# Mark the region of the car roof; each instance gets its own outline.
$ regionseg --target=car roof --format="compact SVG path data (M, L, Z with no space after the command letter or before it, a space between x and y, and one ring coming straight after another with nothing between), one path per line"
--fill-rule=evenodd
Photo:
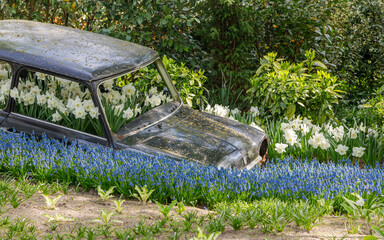
M80 30L62 26L31 21L19 20L2 20L0 23L0 59L3 60L20 64L84 81L91 81L119 75L148 64L158 58L158 53L154 50L140 45L95 33Z

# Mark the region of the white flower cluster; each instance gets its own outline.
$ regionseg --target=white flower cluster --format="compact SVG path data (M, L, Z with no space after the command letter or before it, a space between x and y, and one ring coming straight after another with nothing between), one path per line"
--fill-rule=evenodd
M73 114L76 119L84 119L88 115L92 118L96 118L99 114L98 108L94 106L89 90L85 88L82 91L80 84L75 82L66 80L59 78L53 78L41 73L35 74L40 81L40 88L35 81L28 80L19 82L18 87L11 89L10 96L15 99L18 103L22 103L27 106L35 103L40 106L46 107L51 110L57 110L52 116L52 121L56 122L61 120L63 115Z
M9 91L11 83L11 79L10 72L6 69L1 68L0 71L0 104L6 104L6 98L9 94Z
M366 127L362 124L355 128L348 128L347 133L342 125L335 127L329 123L325 124L321 127L317 125L312 124L311 121L306 118L302 119L296 118L287 123L281 123L281 129L286 143L275 143L275 151L280 154L287 151L285 150L289 145L292 146L296 145L301 148L299 137L300 131L303 137L309 137L308 144L315 149L320 148L324 150L327 150L331 148L330 139L331 138L337 143L347 138L352 139L357 139L360 133L365 133ZM364 155L365 147L353 147L351 155L358 158L362 157ZM347 154L349 147L342 144L338 144L334 151L342 156ZM367 137L372 136L378 137L378 132L372 129L368 129L367 133ZM330 136L327 138L328 134ZM310 135L308 136L308 132Z
M106 100L106 104L112 107L115 116L119 117L122 113L123 118L128 120L142 113L142 109L139 103L133 103L134 99L141 97L140 93L136 90L135 86L131 83L126 84L120 91L113 88L113 80L108 80L103 83L103 86L106 91L102 93L98 93ZM157 87L151 87L148 92L144 93L145 100L144 101L144 106L152 108L156 107L166 102L172 101L171 97L167 96L162 92L158 92Z
M228 106L224 106L217 104L215 104L212 108L212 106L208 104L204 111L205 112L236 121L239 121L235 118L239 115L241 115L241 111L237 108L231 109L230 110ZM250 112L253 118L259 115L259 111L257 107L251 107ZM252 121L249 125L250 126L264 132L265 131Z

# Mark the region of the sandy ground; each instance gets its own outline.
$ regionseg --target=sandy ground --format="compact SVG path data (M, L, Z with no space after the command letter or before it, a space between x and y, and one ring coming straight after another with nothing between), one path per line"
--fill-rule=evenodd
M13 219L20 218L28 218L37 228L37 234L41 236L67 232L76 227L83 226L97 227L98 223L91 220L93 220L100 217L101 210L113 211L114 203L110 200L102 202L95 191L90 191L80 193L70 189L67 194L62 196L56 204L57 210L47 210L45 200L40 191L35 193L32 197L24 202L17 208L13 208L9 205L9 211L1 216L9 216ZM234 231L231 226L226 226L225 231L220 235L219 239L340 239L347 234L346 226L347 218L330 216L323 218L321 222L310 231L306 231L291 224L287 226L283 233L273 234L270 233L266 234L259 229L252 229L246 228L240 231ZM122 224L112 223L112 227L117 227L120 229L132 228L140 221L145 221L146 224L153 224L157 221L163 218L156 204L150 203L143 205L140 201L126 200L123 204L124 209L122 215L114 215L111 219L122 221ZM48 214L54 216L58 214L65 216L67 218L74 218L74 221L68 222L60 222L58 227L53 232L47 223L49 219L43 214ZM213 213L203 209L190 207L186 207L186 211L196 211L199 216L205 215ZM165 239L170 235L172 230L169 229L153 239ZM348 235L345 239L361 239L365 236L361 231L360 234ZM193 234L184 234L180 239L187 239ZM172 211L173 218L180 218L175 211ZM203 225L207 224L206 220Z

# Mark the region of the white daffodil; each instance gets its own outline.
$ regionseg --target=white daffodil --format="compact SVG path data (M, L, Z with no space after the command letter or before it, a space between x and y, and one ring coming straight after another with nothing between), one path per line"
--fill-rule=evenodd
M359 158L363 156L364 154L364 152L365 148L363 147L353 147L352 152L352 156Z
M335 150L335 152L336 152L340 155L345 155L349 148L349 147L339 144Z
M378 136L378 132L375 130L371 128L369 128L367 132L367 137L371 136L372 134L376 139Z
M94 108L94 105L92 100L85 100L84 102L83 100L83 105L86 112L90 112L91 109Z
M288 146L287 144L281 143L276 143L275 146L275 151L279 153L280 154L284 152L285 152L285 150Z
M157 87L151 87L148 92L148 93L154 95L152 94L157 94L158 90L157 91Z
M135 116L139 115L140 113L141 115L142 110L138 105L138 103L135 107L134 112Z
M230 113L230 110L228 106L225 106L225 107L221 105L215 104L214 109L214 114L221 117L228 117Z
M43 73L38 72L37 71L36 76L39 80L45 80L46 75Z
M19 90L17 88L13 88L10 92L10 96L14 99L18 99L19 97Z
M86 115L86 114L85 110L83 106L82 106L78 108L72 111L72 112L75 116L76 119L85 119Z
M119 116L121 112L122 112L124 108L124 104L121 104L114 107L114 114L115 116Z
M103 84L105 90L107 90L111 91L113 87L113 80L107 80L109 81L105 81Z
M302 124L302 120L301 120L298 118L297 118L293 120L289 123L292 129L296 131L299 131L300 129L300 125Z
M288 129L290 128L290 124L285 123L281 123L281 130L284 132Z
M290 128L285 131L284 137L286 140L286 142L292 146L296 143L297 143L297 136L294 130Z
M1 81L6 80L10 79L9 78L8 75L8 71L4 69L1 69L0 72L0 79Z
M126 109L123 113L123 118L126 119L131 119L134 115L134 113L132 109L130 108Z
M97 107L94 107L89 110L89 114L93 119L98 117L99 113L99 111Z
M303 124L300 125L301 133L302 131L303 135L306 135L310 130L311 129L307 126L309 125Z
M250 126L255 128L263 132L265 131L253 122L250 124Z
M57 110L52 116L52 120L53 122L57 122L63 119L62 118L62 117L58 112Z
M231 114L234 115L240 114L241 113L239 109L237 108L235 108L231 110Z
M320 146L320 148L324 149L325 150L329 148L330 146L330 144L328 140L324 137L323 133L315 132L310 138L308 142L308 143L316 149L316 148Z
M133 87L132 83L130 83L126 85L122 88L122 91L125 95L129 97L133 96L136 90L134 86Z
M258 107L253 107L253 106L249 109L251 110L249 110L253 117L257 117L260 113Z
M315 133L320 132L321 129L322 128L317 125L312 125L312 133Z
M349 138L354 139L356 139L358 135L358 129L356 129L350 128L348 134Z

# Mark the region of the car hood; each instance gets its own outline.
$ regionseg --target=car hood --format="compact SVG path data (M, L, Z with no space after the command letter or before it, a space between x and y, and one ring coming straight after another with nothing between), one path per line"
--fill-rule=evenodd
M163 154L180 159L185 159L221 167L232 167L243 168L260 155L259 154L261 142L266 139L266 134L260 130L238 122L191 109L183 104L173 115L133 135L124 138L118 141L119 145L123 145L155 155Z

